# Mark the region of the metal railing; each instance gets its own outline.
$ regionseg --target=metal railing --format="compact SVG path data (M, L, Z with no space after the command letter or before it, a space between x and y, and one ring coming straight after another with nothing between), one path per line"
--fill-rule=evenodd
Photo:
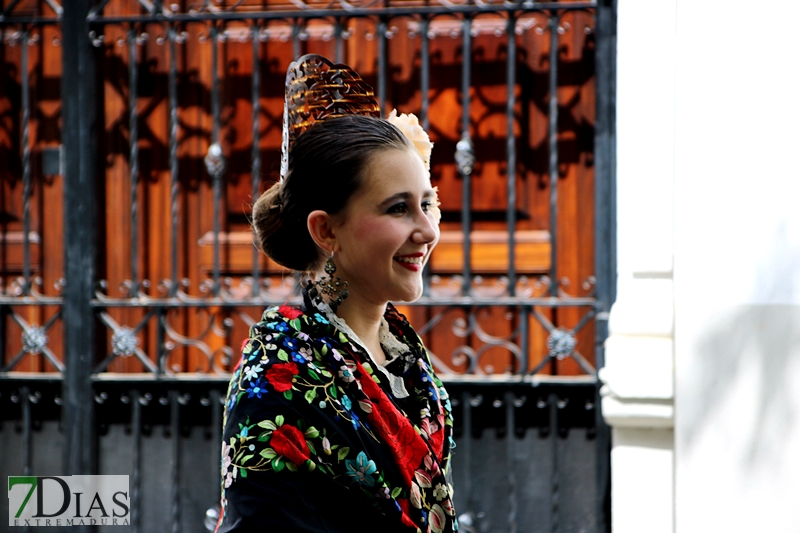
M560 504L570 466L590 469L592 479L569 479L592 510L591 532L607 528L608 434L598 410L596 369L602 366L608 311L614 299L614 129L615 1L578 2L350 2L271 4L255 3L176 5L139 0L134 11L113 0L58 3L48 0L27 13L15 1L0 10L3 49L19 51L19 73L5 75L6 94L19 93L18 106L2 111L16 126L7 131L20 161L14 172L22 187L19 232L1 228L4 258L13 239L21 253L19 276L4 272L0 289L0 406L21 433L0 433L4 444L18 443L22 453L12 474L56 467L62 474L108 471L108 461L126 458L109 443L126 441L132 462L133 524L138 532L153 524L143 486L155 494L154 467L148 463L155 442L154 425L170 433L168 461L157 463L169 468L169 528L188 531L197 513L181 490L194 473L185 467L189 458L208 464L207 476L218 476L217 438L227 372L238 345L231 332L254 323L263 306L297 300L296 279L265 265L253 247L247 274L226 275L231 234L224 204L232 166L246 152L250 196L259 196L273 152L265 155L264 138L281 120L266 113L265 94L263 43L287 43L297 58L313 39L330 43L336 60L349 60L347 48L362 21L378 65L368 72L383 110L392 97L390 43L400 28L419 43L418 114L422 124L455 150L433 163L454 166L461 184L460 206L446 213L445 221L458 222L463 259L458 274L426 269L424 296L407 308L423 317L417 328L427 340L447 326L461 344L448 343L450 354L434 352L435 361L461 404L456 475L463 489L459 511L471 513L466 521L498 524L496 516L480 515L479 507L503 509L507 531L572 531L565 517L578 511ZM593 273L585 279L563 280L559 234L560 141L560 35L570 31L591 34L593 46ZM506 270L501 274L480 274L474 264L476 227L484 228L473 209L476 163L475 85L475 43L483 34L505 39L504 153L506 206L503 214ZM521 150L518 90L527 75L519 64L520 39L529 33L547 39L546 132L540 146L546 155L548 260L534 273L519 271ZM124 110L118 119L126 137L128 200L121 213L128 227L126 278L118 295L100 273L109 270L102 248L103 166L110 153L100 125L104 116L104 51L124 51ZM142 129L143 79L143 65L152 60L154 46L165 61L166 140L159 148L166 157L168 227L147 227L142 142L160 140ZM192 167L209 186L212 225L203 237L212 250L208 274L185 280L186 229L185 139L200 137L206 153L193 155ZM249 100L251 148L234 153L226 137L226 75L219 48L230 41L251 44ZM43 113L30 96L41 90L42 74L31 73L29 52L49 38L61 53L61 146L31 138L31 126ZM431 119L435 62L431 52L440 36L460 40L460 74L454 82L460 103L459 137L448 141ZM50 216L41 194L33 212L31 203L45 176L63 175L63 266L60 274L37 272L36 256L47 252L41 230L31 222ZM209 44L207 120L192 132L182 118L187 40ZM476 464L474 447L490 446L469 436L488 427L505 436L504 502L483 502L477 477L493 475ZM510 428L536 428L535 439L550 446L545 496L525 486L520 473L522 440L511 438ZM168 233L165 277L149 280L142 230ZM208 362L203 376L170 366L170 357L183 349ZM511 311L510 326L499 335L485 329L486 312ZM531 525L523 505L548 497L547 520ZM41 433L60 433L58 465L46 454ZM570 429L584 428L592 446L573 456ZM52 372L34 376L18 372L22 360L41 355L38 368ZM557 362L572 360L582 377L552 377ZM144 373L121 377L108 371L135 359ZM594 330L588 353L579 352L576 338L589 323ZM500 349L506 355L499 370L484 362ZM205 312L206 324L192 332L187 324ZM211 483L203 504L211 507L216 485ZM558 310L573 313L570 320L559 320Z

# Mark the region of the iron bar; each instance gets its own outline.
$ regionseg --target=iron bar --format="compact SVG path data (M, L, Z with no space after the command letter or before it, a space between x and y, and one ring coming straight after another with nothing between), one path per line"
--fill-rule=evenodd
M133 527L133 533L140 533L141 498L140 494L141 486L141 440L142 418L141 414L142 398L139 389L134 389L131 394L131 414L132 434L134 450L133 457L133 470L130 489L131 493L131 524Z
M558 71L557 65L558 59L558 32L560 19L558 13L553 13L549 21L550 31L549 78L549 120L548 124L549 154L550 202L550 249L551 255L549 292L552 297L557 297L559 284L557 274L557 254L558 246L557 213L558 159L557 132L558 124L558 97L557 93Z
M462 73L461 86L462 96L461 139L457 145L456 159L462 179L462 201L461 220L463 239L462 295L466 296L470 294L471 284L471 177L474 156L470 133L470 104L472 20L466 15L462 22Z
M30 397L31 395L30 389L26 386L24 386L19 389L22 415L23 435L23 475L28 476L32 475L32 426L31 403Z
M558 438L558 406L560 401L558 397L554 392L548 395L548 402L550 410L550 435L552 448L551 449L551 504L550 508L551 530L552 533L558 533L560 527L559 522L560 490Z
M171 504L172 526L172 533L180 533L180 521L181 517L180 510L180 433L179 417L180 407L178 395L178 391L173 389L169 391L170 414L171 451Z
M65 372L63 382L62 426L64 431L64 475L92 474L95 470L94 402L90 376L95 356L95 316L91 305L97 262L98 201L96 197L99 166L97 103L102 100L97 93L97 49L93 47L87 25L87 17L93 0L71 0L69 9L65 9L61 27L62 50L61 106L64 165L64 278L62 317ZM88 531L88 527L78 526L77 531Z
M516 54L516 15L510 11L507 22L507 105L506 109L507 129L506 149L507 165L507 211L506 215L508 232L508 277L509 295L514 296L516 292L515 238L516 220L516 157L515 134L514 130L515 114Z
M167 346L166 335L167 309L164 307L156 307L156 338L157 356L155 370L158 377L162 376L169 373L166 364L169 353Z
M261 170L259 121L260 115L260 77L258 25L253 23L252 30L252 112L253 119L252 130L251 180L251 201L255 203L259 195L260 174ZM259 271L259 249L254 246L252 250L252 284L251 295L256 299L259 295L260 290Z
M386 115L387 70L387 64L388 60L387 55L387 23L385 18L381 18L378 24L377 30L378 50L378 93L379 105L382 117Z
M506 424L507 468L508 498L509 503L508 526L509 533L517 533L517 484L515 472L516 466L515 409L515 398L514 393L510 391L506 391L504 395Z
M131 207L131 282L130 297L137 297L139 292L139 281L138 264L139 250L138 227L138 185L139 163L138 130L137 100L138 80L138 72L136 60L137 52L136 31L133 27L128 30L128 57L129 97L128 101L129 119L129 160Z
M217 443L212 448L212 455L211 459L213 478L216 482L214 486L220 491L222 484L222 475L220 467L221 447L222 440L223 418L222 414L224 401L220 392L218 389L212 389L209 394L211 413L211 432L212 442ZM217 499L215 503L218 504L221 494L217 492Z
M210 32L211 38L212 66L211 64L212 80L211 103L212 127L210 154L216 148L221 161L221 147L219 141L220 119L220 110L218 48L218 26L213 24ZM221 288L220 281L221 274L220 257L220 220L221 212L220 205L221 201L222 171L218 167L216 171L212 171L213 189L213 278L212 295L218 296Z
M22 164L23 178L23 276L24 280L22 290L23 296L29 296L31 287L30 224L30 202L32 194L31 168L29 139L30 105L29 64L29 30L24 30L21 41L21 104L22 108L21 131Z
M300 34L301 30L300 25L300 18L294 18L292 26L292 50L293 56L292 60L295 60L302 56L301 51Z
M523 305L520 310L519 317L520 323L519 327L520 335L520 339L519 343L521 354L521 361L520 368L518 371L519 374L526 374L529 368L530 346L530 323L529 325L531 308L527 305Z
M343 18L336 18L334 30L335 38L335 63L344 63L344 37Z
M178 286L178 228L179 206L179 164L177 152L178 146L178 126L177 64L176 28L170 25L168 34L170 59L168 80L169 120L169 155L170 177L170 285L168 293L172 298L177 294Z
M592 298L578 298L562 299L547 297L531 298L505 297L479 298L473 299L466 297L429 298L423 297L412 302L404 302L403 306L449 306L466 307L513 306L523 304L548 307L592 307L597 302ZM173 308L204 308L209 306L220 307L260 307L285 303L292 304L301 303L300 299L287 299L282 296L276 299L263 298L258 300L210 298L189 302L178 299L162 298L144 298L139 301L122 299L111 299L107 301L92 301L92 308L115 308L163 306ZM34 302L28 302L27 305L38 305Z
M420 84L421 104L419 120L423 129L427 132L430 126L429 113L430 61L430 40L428 35L430 22L427 17L423 17L420 30L421 44ZM431 290L431 263L427 262L423 270L423 296L430 296Z
M101 25L143 22L196 22L213 20L230 21L253 20L300 19L311 19L330 18L344 15L354 18L360 18L384 16L389 18L401 16L495 13L512 11L519 12L549 12L554 10L569 11L583 11L597 7L598 1L589 2L537 2L526 5L514 2L483 6L474 4L433 6L427 5L369 8L304 10L247 11L237 12L174 13L167 16L161 14L97 16L87 19L90 25Z
M473 398L471 392L464 390L461 395L463 435L459 446L462 452L462 457L464 465L463 487L462 489L466 495L466 512L475 512L474 507L477 502L475 497L472 479L472 404Z
M596 11L595 90L596 111L594 148L595 230L595 296L597 300L597 315L595 321L595 368L603 368L605 360L604 342L608 336L608 318L610 309L616 298L616 139L616 92L617 0L601 0ZM610 470L609 457L611 445L611 433L603 418L598 385L595 397L595 405L598 501L596 511L599 523L605 525L605 530L610 531Z

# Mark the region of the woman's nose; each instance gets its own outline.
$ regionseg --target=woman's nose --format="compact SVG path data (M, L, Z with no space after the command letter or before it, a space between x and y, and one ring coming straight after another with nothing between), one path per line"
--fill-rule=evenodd
M423 212L417 217L417 227L412 234L412 241L416 244L427 244L435 241L439 234L438 224L435 224L429 215Z

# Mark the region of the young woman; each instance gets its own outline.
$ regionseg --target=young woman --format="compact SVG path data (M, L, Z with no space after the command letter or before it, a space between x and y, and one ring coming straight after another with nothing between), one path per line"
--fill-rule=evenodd
M286 122L305 125L295 140L290 133L283 179L260 197L254 206L253 224L258 243L267 255L287 268L311 274L312 280L304 289L304 305L299 308L284 306L267 309L244 343L242 358L234 373L226 402L222 457L223 493L219 532L449 532L457 530L449 473L452 428L451 405L421 340L390 301L413 301L422 295L422 270L439 238L437 198L429 179L426 139L410 138L391 122L374 116L375 106L366 115L339 113L309 121L287 113ZM302 70L302 93L287 91L288 105L308 111L315 88L331 85ZM348 69L308 55L291 66L312 64L325 69ZM332 94L341 101L341 90Z

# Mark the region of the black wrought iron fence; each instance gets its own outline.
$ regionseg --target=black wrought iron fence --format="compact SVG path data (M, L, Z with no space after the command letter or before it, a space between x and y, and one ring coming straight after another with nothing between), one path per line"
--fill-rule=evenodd
M0 425L0 473L19 474L130 473L134 531L198 531L217 498L221 407L229 367L244 333L267 305L296 300L296 279L261 258L246 237L246 220L229 207L231 197L256 197L268 183L278 155L281 116L272 105L283 97L281 73L290 59L317 47L338 60L361 61L385 111L389 102L417 113L437 144L432 176L445 188L442 249L427 271L424 297L405 308L429 346L456 405L456 501L465 531L608 531L608 433L598 410L596 368L602 367L608 310L614 297L614 112L615 2L335 2L166 4L158 1L79 0L61 5L48 0L35 3L12 1L0 9L1 96L0 155L5 163L0 230ZM588 189L575 204L564 204L565 166L580 160L592 178L569 186ZM485 176L496 176L504 200L485 210ZM592 99L592 117L578 122L569 107L578 99ZM563 35L583 35L577 61L565 57ZM457 127L448 129L438 117L454 113L446 98L458 104ZM504 100L486 98L486 78L504 88ZM584 246L588 268L567 266ZM487 62L487 36L504 49ZM416 73L398 82L398 64L407 65ZM568 218L564 211L584 209L590 214ZM580 96L559 94L570 83ZM568 226L587 223L578 233Z

